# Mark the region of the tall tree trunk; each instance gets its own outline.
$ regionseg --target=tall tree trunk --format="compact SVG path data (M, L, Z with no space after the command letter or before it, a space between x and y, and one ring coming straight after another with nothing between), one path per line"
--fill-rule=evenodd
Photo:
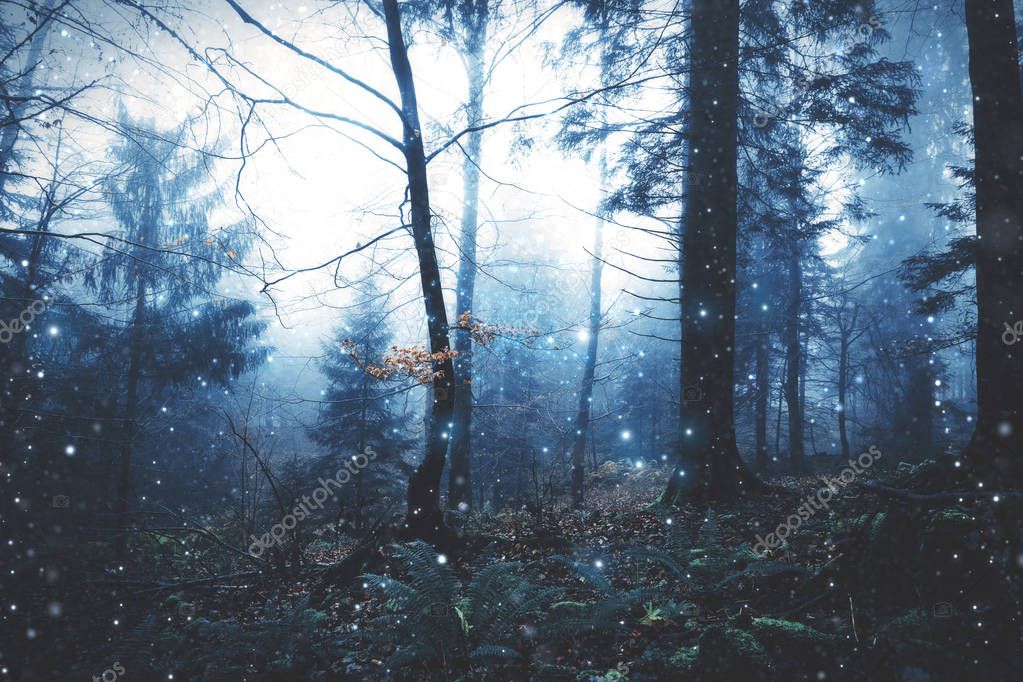
M700 179L687 187L679 266L681 287L681 359L680 442L679 461L661 500L672 505L687 493L711 497L733 497L760 485L739 456L735 438L733 397L736 289L738 62L739 0L692 0L690 39L691 70L689 80L690 122L688 131L690 176Z
M781 457L780 446L781 441L782 405L784 398L784 384L779 386L776 414L774 445L774 457L775 461L780 461ZM782 375L787 377L787 360L783 365L783 370Z
M587 348L584 370L580 388L572 452L572 504L576 509L582 506L584 495L586 437L590 424L590 411L592 399L601 317L601 288L602 274L603 218L598 215L595 229L593 267L591 277ZM600 162L600 176L603 183L606 173L606 155L602 150Z
M787 285L787 307L784 330L786 353L785 397L788 416L788 439L790 467L798 473L806 469L804 444L802 407L800 395L801 360L800 323L802 271L801 266L801 251L799 247L798 237L794 237L789 256Z
M1023 483L1023 344L1008 345L1001 340L1007 329L1023 322L1023 294L1019 288L1023 277L1023 112L1013 0L965 0L965 14L969 45L969 69L972 89L975 142L976 224L978 238L976 272L978 313L976 353L978 420L968 451L970 471L984 480L1012 474L1016 486Z
M850 456L850 447L847 434L847 423L846 414L848 407L847 402L848 380L848 362L851 330L843 327L840 332L839 362L837 388L838 412L838 426L840 438L842 460L847 461Z
M472 378L473 356L472 339L467 330L458 329L455 338L455 348L458 354L454 362L454 412L452 421L448 492L448 508L463 511L471 509L471 422L473 402ZM459 320L472 312L477 266L477 241L481 154L483 131L478 129L468 134L464 150L463 175L463 201L460 243L460 262L457 283L457 315ZM468 128L479 125L483 121L484 71L484 42L486 34L486 3L481 3L483 7L479 23L471 33L466 57L468 82L467 119Z
M368 429L367 418L369 403L369 376L364 374L362 378L362 391L360 416L356 449L356 453L365 453L367 434ZM364 528L363 508L365 504L365 475L355 475L354 521L353 526L361 532Z
M390 62L400 94L403 122L403 149L408 177L411 212L411 227L418 259L431 353L446 353L450 348L447 317L440 273L432 231L426 160L413 75L403 35L400 11L396 0L382 0L387 31ZM453 362L445 355L434 363L435 375L432 385L432 401L427 409L426 450L425 457L410 478L407 494L407 511L404 530L407 538L418 538L439 546L448 546L453 539L444 521L440 506L440 488L448 444L446 433L453 411Z
M933 422L934 400L933 371L928 359L921 355L915 355L906 359L901 363L905 368L905 389L900 405L904 428L899 431L906 436L907 459L916 460L927 458L933 454Z
M758 323L755 356L755 458L756 466L763 472L769 465L767 437L767 417L770 388L769 332L765 320Z
M136 434L136 422L138 387L141 372L142 354L142 328L145 312L145 285L140 273L137 285L136 300L131 329L131 338L129 352L122 442L118 467L116 502L116 514L119 531L115 545L118 558L122 560L126 557L129 521L128 517L131 483L132 460L134 441Z

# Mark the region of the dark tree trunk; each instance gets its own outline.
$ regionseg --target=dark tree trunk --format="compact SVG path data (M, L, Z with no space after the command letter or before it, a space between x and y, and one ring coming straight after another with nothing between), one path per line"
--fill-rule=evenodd
M396 0L383 0L391 65L401 97L403 124L403 149L408 177L411 212L411 227L418 259L431 353L444 353L450 349L447 314L444 302L441 278L432 232L426 161L413 76L403 35L400 11ZM440 486L444 468L448 443L445 432L452 418L454 397L452 387L454 373L452 360L445 355L443 359L436 361L433 366L437 373L432 384L432 401L427 410L426 449L425 457L410 478L407 496L408 505L404 533L408 538L418 538L439 546L449 545L453 538L444 521L440 506Z
M739 457L735 436L733 399L736 289L738 64L739 0L693 0L691 15L689 97L691 112L688 134L690 176L700 180L687 186L679 268L681 287L681 380L679 460L662 501L672 505L688 494L700 497L733 497L761 486Z
M136 434L136 420L138 388L141 373L142 353L142 328L145 311L145 284L140 274L137 286L135 308L130 332L131 336L129 351L122 442L118 466L116 501L116 515L119 531L115 545L118 558L122 560L126 557L129 521L128 516L130 497L133 447Z
M769 339L769 333L766 323L762 320L758 326L755 355L755 461L758 468L763 472L769 465L767 437L767 415L770 392Z
M458 330L455 339L455 349L458 354L454 362L454 412L452 421L448 491L448 508L467 512L471 506L471 422L473 403L472 377L473 357L472 338L466 330ZM459 320L472 313L477 266L477 241L481 154L483 130L468 133L464 149L463 176L463 206L460 241L460 262L457 283L457 315ZM482 7L477 26L472 30L466 56L469 88L467 106L467 127L478 126L483 121L484 71L484 43L487 22L486 3L481 3Z
M777 405L774 441L774 453L775 461L780 461L781 456L780 447L781 440L782 406L784 398L784 384L779 386ZM783 375L787 375L787 362L783 364Z
M976 276L978 311L976 353L978 421L967 453L972 474L984 480L1011 475L1016 485L1023 484L1023 366L1023 344L1008 345L1001 340L1004 333L1023 320L1023 168L1023 112L1013 0L965 0L965 14L969 45L969 69L972 88L975 141L977 246Z
M362 378L362 395L360 417L357 442L357 453L364 453L367 446L366 440L367 430L367 416L369 404L369 376L365 374ZM355 481L354 521L353 526L361 532L364 528L363 508L365 504L365 476L357 475Z
M848 364L851 329L842 328L840 340L838 378L837 384L838 416L838 424L841 446L842 461L848 460L850 456L850 447L847 434L847 427L846 412L848 408L847 402L848 382Z
M577 508L582 505L584 494L585 459L587 431L590 427L590 410L592 399L601 317L602 242L603 224L602 218L598 217L595 233L593 266L590 289L590 307L588 325L587 351L583 375L580 388L572 452L572 505ZM605 158L602 153L600 166L602 180L606 170Z
M934 454L933 449L934 374L926 356L916 355L905 361L907 367L906 378L906 390L903 402L904 406L907 441L907 458L914 460L924 459Z
M794 472L802 472L806 469L804 442L802 404L800 393L800 385L802 353L800 334L801 286L802 282L801 255L798 243L798 237L794 237L789 256L787 286L787 306L784 331L786 355L785 399L788 417L788 440L790 465Z

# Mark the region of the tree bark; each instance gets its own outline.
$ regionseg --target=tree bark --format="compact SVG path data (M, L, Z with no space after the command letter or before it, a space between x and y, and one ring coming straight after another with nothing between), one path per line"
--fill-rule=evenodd
M451 433L448 493L448 508L468 512L472 505L471 485L471 423L473 403L472 378L473 357L472 338L466 330L456 330L455 347L458 354L454 362L454 409ZM483 131L478 129L468 134L464 150L463 175L463 201L460 243L460 262L457 280L457 315L459 320L472 312L477 268L477 241L481 154ZM478 126L483 119L485 41L487 26L486 3L481 3L477 24L470 33L466 57L468 83L467 120L468 127Z
M582 506L584 494L585 457L587 431L590 427L590 415L601 318L601 290L602 272L603 218L598 216L595 228L593 265L590 289L590 307L588 325L587 351L583 375L580 388L572 452L572 506L578 508ZM600 175L602 182L606 173L606 156L602 151L600 163Z
M837 387L838 413L838 424L841 446L842 461L848 460L850 456L850 447L847 435L847 425L846 414L847 406L848 362L851 330L843 327L840 331L839 363Z
M116 515L119 531L115 545L117 557L122 560L127 556L128 515L130 498L133 447L136 433L136 422L138 386L140 380L142 356L142 328L145 311L145 285L140 273L137 285L136 298L131 330L131 338L129 352L122 442L118 466L116 505Z
M767 416L770 391L770 373L768 345L769 341L769 332L763 318L758 325L755 355L755 457L756 466L763 472L769 465L767 437Z
M690 39L691 70L689 80L690 122L688 131L690 176L699 182L688 182L680 256L682 337L681 350L680 450L678 463L661 501L675 505L683 495L732 498L761 486L739 456L735 438L733 397L736 289L738 66L739 0L692 0Z
M1013 0L965 0L965 14L969 45L969 68L973 98L975 145L976 223L978 241L976 271L978 312L976 356L978 419L967 453L968 465L973 475L983 480L1011 475L1016 486L1023 484L1023 398L1023 343L1006 344L1001 337L1023 320L1023 295L1019 286L1023 279L1023 112Z
M790 467L796 472L805 471L806 466L805 457L802 407L799 388L800 382L802 357L799 323L801 307L801 287L802 283L801 254L797 236L792 236L793 242L790 250L788 268L787 309L785 319L786 375L785 386L785 398L788 417L788 438Z
M411 227L418 260L431 353L442 353L449 350L448 323L440 273L432 231L426 160L413 75L402 31L401 14L396 0L383 0L383 6L391 65L400 94L403 123L403 150L408 178L411 209ZM444 521L440 506L440 487L448 446L447 429L453 414L453 364L449 356L434 363L435 376L432 383L432 402L428 405L426 423L426 455L409 480L404 535L409 538L418 538L440 547L449 545L453 539Z

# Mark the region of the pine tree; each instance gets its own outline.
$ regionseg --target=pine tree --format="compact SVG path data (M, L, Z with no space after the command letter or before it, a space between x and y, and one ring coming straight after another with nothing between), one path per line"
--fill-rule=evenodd
M395 482L408 476L411 469L400 456L415 442L406 436L411 416L398 410L396 398L400 395L393 387L371 376L364 367L367 360L378 360L390 352L393 335L385 313L378 308L382 294L369 279L350 315L334 331L335 340L323 345L324 355L319 365L328 382L317 423L311 434L316 442L328 449L328 453L312 466L317 475L331 475L349 459L370 449L377 454L373 464L353 477L353 495L339 497L339 514L344 513L344 505L350 505L356 527L362 529L364 508L376 500L368 498L368 491L375 491L378 496L392 493Z
M127 525L132 479L132 461L140 416L153 406L144 404L144 384L151 381L157 385L226 383L263 358L265 351L252 351L247 344L262 332L263 325L250 319L255 309L247 302L219 300L214 290L217 281L243 257L252 240L246 222L215 228L212 215L223 199L204 156L185 152L186 126L164 134L145 122L136 122L122 109L119 123L125 133L111 152L120 169L108 177L104 191L120 230L109 238L93 286L110 301L127 300L121 334L114 341L120 344L124 401L120 413L122 428L115 499L116 511L123 530ZM119 536L118 547L122 554L126 547L124 531Z

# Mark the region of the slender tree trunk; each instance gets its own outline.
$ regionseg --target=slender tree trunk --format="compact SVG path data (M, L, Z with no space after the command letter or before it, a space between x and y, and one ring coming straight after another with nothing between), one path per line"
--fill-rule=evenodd
M763 472L769 465L767 438L767 416L770 391L770 362L768 350L769 334L766 323L762 319L758 326L755 355L755 456L756 466Z
M471 422L473 402L472 377L472 339L468 331L456 330L455 347L458 354L454 362L454 412L452 421L448 492L448 508L463 511L471 509ZM481 154L483 130L468 133L463 164L463 202L460 244L460 263L457 281L457 315L460 320L472 313L477 266L477 241ZM472 31L466 55L469 87L467 106L467 123L469 127L478 125L483 121L484 71L484 42L486 34L486 11L484 2L480 24Z
M779 386L776 414L774 446L774 451L775 461L779 461L781 457L780 446L781 440L782 406L784 398L784 385ZM783 376L787 376L787 362L783 364Z
M518 460L515 473L516 479L514 498L517 505L523 505L525 481L524 477L527 454L531 452L531 425L533 421L532 403L533 371L530 366L527 370L527 378L526 391L523 401L525 408L521 430Z
M838 406L838 427L840 436L842 460L847 461L850 456L850 447L847 435L847 427L846 412L848 408L847 401L849 342L851 330L842 327L840 340L837 394Z
M369 376L364 374L362 378L362 386L361 407L357 443L357 453L364 453L367 445L366 441L367 427L367 417L369 402ZM361 532L364 528L363 508L365 504L364 494L365 484L364 475L355 475L354 527Z
M591 471L595 472L598 468L598 459L597 449L595 429L589 429L590 439Z
M602 272L603 218L598 216L595 228L593 268L591 275L589 320L588 325L587 353L579 395L572 452L572 504L576 509L582 506L584 495L586 437L590 424L590 415L601 318L601 286ZM602 182L606 173L606 156L602 151L600 163L600 175Z
M754 403L755 443L755 464L760 472L765 472L771 463L768 453L767 430L768 411L770 400L770 337L769 312L762 306L767 299L765 290L761 288L756 290L760 294L754 297L754 313L757 317L755 348L755 399ZM764 264L768 261L769 243L764 237L757 241L758 256Z
M411 209L411 227L418 259L431 353L446 353L450 348L447 316L438 261L432 232L426 161L413 75L403 35L400 11L396 0L382 0L388 38L389 56L401 99L403 122L403 149L408 177ZM446 432L453 414L453 362L446 356L433 364L437 373L432 384L432 402L427 408L426 455L409 480L404 535L442 546L449 545L453 539L444 521L440 506L440 486L444 468L448 443Z
M240 478L239 482L240 498L240 507L239 522L238 526L240 530L239 546L245 547L245 541L248 536L248 519L247 508L248 486L247 463L247 450L242 446L240 454Z
M786 374L785 387L785 395L788 418L788 438L790 467L796 472L801 472L806 470L804 443L802 407L800 397L801 353L799 322L801 306L801 292L802 276L800 252L797 237L793 237L788 266L787 309L785 319Z
M933 452L933 423L934 401L933 371L928 359L919 354L904 361L906 368L906 389L902 403L906 421L905 433L908 437L906 446L911 452L907 453L908 458L918 460L931 456Z
M735 438L733 398L736 289L738 62L739 0L692 0L690 39L691 70L689 80L690 122L688 131L690 176L700 180L687 186L680 258L682 335L681 354L680 446L679 461L661 500L672 505L689 492L709 497L732 497L761 486L739 456Z
M119 532L116 543L116 552L119 559L124 559L126 555L129 523L128 519L133 449L136 432L136 422L138 387L141 372L142 340L142 328L145 312L145 283L140 275L137 285L135 306L132 323L129 353L122 441L118 470L116 504L116 513Z
M1023 112L1013 0L965 0L965 14L969 45L969 69L972 89L975 142L977 246L976 276L978 311L976 354L978 421L967 453L972 474L984 480L1012 475L1014 485L1023 485L1023 343L1007 344L1001 338L1018 323L1023 324L1023 198Z

